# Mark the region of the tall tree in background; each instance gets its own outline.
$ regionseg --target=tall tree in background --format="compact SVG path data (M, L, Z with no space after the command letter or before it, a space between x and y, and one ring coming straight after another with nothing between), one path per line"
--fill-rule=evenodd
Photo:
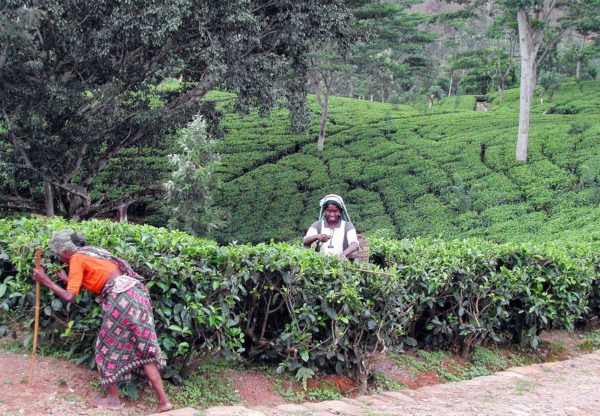
M516 161L526 162L528 158L528 142L530 123L530 110L537 79L537 67L544 54L540 52L545 35L551 24L552 14L555 10L558 2L554 0L538 0L530 1L510 0L506 2L508 9L515 12L518 24L520 59L520 93L519 122L516 152Z
M320 152L324 149L330 96L335 92L341 95L354 96L356 83L368 90L369 98L375 96L382 101L387 101L392 93L402 88L409 89L419 75L428 72L422 69L429 64L418 53L434 38L433 34L421 30L419 26L427 20L423 14L407 12L407 4L415 2L384 2L365 0L354 0L347 2L352 9L354 19L345 27L349 29L343 37L326 35L310 49L308 70L310 91L315 94L321 111L321 117L317 148ZM349 86L345 91L339 80L345 77Z
M64 2L59 0L6 0L0 7L0 150L1 208L60 214L71 218L86 218L122 202L131 195L110 198L115 194L97 191L98 177L110 167L127 173L130 165L110 163L127 149L152 147L169 133L185 125L198 111L198 103L216 86L237 92L240 111L256 106L267 112L284 93L295 110L303 110L306 90L298 87L306 77L306 56L309 46L326 34L331 40L344 34L348 12L344 0L310 1L228 0L217 1L167 0L162 1L140 0L123 1L109 0ZM171 77L182 77L184 82L174 87L166 82Z
M419 1L404 1L402 2L370 2L354 9L354 14L364 34L365 41L358 42L352 47L349 57L349 63L355 67L354 83L363 83L363 91L361 95L365 98L376 99L385 102L411 90L420 90L429 88L427 84L434 70L432 61L423 53L427 46L436 39L437 35L423 28L429 19L423 13L409 11L409 6Z
M563 24L571 24L575 32L580 37L580 43L577 49L576 56L576 63L575 76L578 81L581 76L581 69L585 58L586 46L591 43L593 33L597 36L600 34L600 0L582 1L578 8L574 8L564 20Z
M597 16L600 12L598 8L589 7L597 0L577 0L566 2L555 0L504 0L507 12L516 15L518 25L521 75L520 80L520 103L519 124L516 151L516 161L526 162L528 158L528 143L530 123L530 110L537 79L537 68L547 53L567 30L574 27L580 22L589 17L580 15L580 10L585 10L593 16Z
M433 33L425 31L422 27L427 22L427 17L421 13L409 11L409 6L420 1L385 1L355 0L350 2L355 20L352 42L346 54L346 58L334 73L336 80L332 85L333 94L355 98L388 101L395 99L401 94L415 86L420 78L426 78L431 68L428 61L421 52L436 38Z
M516 48L518 40L517 25L514 19L499 12L497 5L492 4L490 11L492 15L492 23L487 31L487 36L493 41L494 45L489 50L494 62L494 78L497 84L498 96L498 100L501 105L504 101L504 93L509 77L514 73Z
M318 49L312 48L308 58L309 64L308 73L310 84L315 95L321 111L319 134L317 142L317 151L323 151L325 140L327 124L329 105L329 101L337 74L348 70L348 66L344 62L343 52L341 53L336 42L329 41Z

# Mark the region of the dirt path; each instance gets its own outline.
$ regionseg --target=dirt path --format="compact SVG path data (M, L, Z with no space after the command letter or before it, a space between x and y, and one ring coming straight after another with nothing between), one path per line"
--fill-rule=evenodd
M29 354L20 354L8 352L0 352L0 415L95 415L99 416L117 415L121 412L112 412L98 409L87 405L90 399L97 397L100 393L93 385L92 381L97 380L97 373L83 366L77 366L67 361L46 357L37 357L32 386L28 386L31 359ZM152 403L144 404L126 403L127 415L141 415L151 413Z
M476 378L471 380L423 387L398 393L383 393L377 395L317 403L283 404L262 401L261 406L246 400L247 406L214 407L203 410L189 409L167 414L183 416L269 416L278 415L301 416L322 416L345 415L359 416L414 415L515 415L519 416L550 415L581 416L600 415L600 350L559 362L540 364L510 369L490 376ZM152 413L153 403L147 396L136 402L127 402L121 412L99 410L88 406L88 401L100 393L92 384L97 378L96 373L84 367L75 365L66 361L45 357L38 357L33 386L27 387L30 359L28 354L0 352L0 415L88 415L109 416L126 415L146 415ZM261 384L254 377L251 384Z
M600 350L565 361L513 368L490 376L476 378L471 380L425 387L396 393L391 392L370 396L363 396L353 399L296 405L281 405L269 408L219 407L209 408L201 413L205 416L265 416L278 415L301 416L331 416L338 415L361 416L413 415L426 416L442 415L447 416L469 415L564 416L589 416L600 415ZM198 413L190 409L172 414L180 416L192 416Z

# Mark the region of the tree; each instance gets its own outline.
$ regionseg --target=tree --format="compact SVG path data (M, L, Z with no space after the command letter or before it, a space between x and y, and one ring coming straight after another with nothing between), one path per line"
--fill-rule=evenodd
M152 147L188 122L198 111L198 103L216 86L238 93L238 107L242 112L254 105L267 112L282 94L289 99L292 121L305 109L306 88L301 86L306 77L306 53L310 45L325 34L333 39L344 35L348 12L343 0L313 1L222 0L218 2L184 0L74 1L67 4L58 0L7 0L0 7L0 115L4 132L0 132L0 150L5 172L0 205L4 209L54 213L74 218L89 217L130 200L157 192L157 186L141 186L137 193L111 198L112 192L97 192L98 177L110 167L128 173L130 165L112 163L124 152ZM174 84L168 80L180 76L184 82Z
M338 53L337 46L335 43L330 41L319 50L312 48L309 58L309 79L311 83L318 103L321 110L321 116L319 134L317 142L317 150L323 152L326 132L329 104L329 99L331 95L336 74L346 68L347 71L348 66L344 64L342 55Z
M576 63L575 76L578 81L581 76L581 68L586 56L586 47L588 43L592 38L592 33L600 33L600 0L589 0L583 2L566 17L563 23L572 25L575 32L580 37L580 42L576 54Z
M465 0L460 2L468 9L476 7L482 12L481 16L494 14L501 21L505 29L511 30L514 22L518 32L520 68L520 97L519 122L516 152L516 161L527 162L529 129L530 125L530 111L532 100L536 85L538 67L547 55L566 32L580 24L591 16L598 16L600 9L597 5L598 0L575 0L571 1L557 0L502 0L495 2L484 0Z
M353 11L356 21L357 29L362 35L350 46L346 62L354 69L346 78L346 86L338 85L337 90L339 94L351 97L356 96L384 101L388 101L418 84L418 78L427 78L433 68L429 59L423 56L422 51L437 37L433 33L423 30L421 26L427 22L427 17L421 13L408 11L408 5L412 2L391 2L363 1L357 2Z
M507 1L508 7L515 7L518 25L520 58L520 81L519 122L516 152L516 161L526 162L528 158L528 141L530 122L530 112L533 94L535 89L537 77L537 67L544 54L539 53L547 29L551 22L551 15L557 5L556 0L536 0L531 2L520 2L516 1L514 5Z
M171 175L171 179L165 183L166 195L171 212L170 213L169 226L194 234L205 235L220 225L219 210L213 203L212 192L216 185L214 178L214 169L219 160L218 156L214 150L214 141L208 136L206 123L202 116L198 116L178 135L177 144L179 152L170 156L170 163L174 169Z
M576 26L589 16L580 15L580 10L585 10L593 16L597 16L600 11L597 7L592 7L596 0L578 0L567 2L555 0L504 0L508 12L516 13L519 35L520 63L521 68L520 87L520 104L519 123L516 153L516 161L526 162L528 157L528 141L530 122L530 110L537 79L537 68L547 53L567 30Z
M497 10L497 5L494 5L490 11L493 16L492 23L487 32L487 35L494 40L495 45L489 49L490 56L493 56L494 66L493 77L496 81L499 96L498 100L501 105L504 101L504 92L506 88L509 76L514 75L514 71L516 46L518 37L516 24L515 20L508 16L504 15Z

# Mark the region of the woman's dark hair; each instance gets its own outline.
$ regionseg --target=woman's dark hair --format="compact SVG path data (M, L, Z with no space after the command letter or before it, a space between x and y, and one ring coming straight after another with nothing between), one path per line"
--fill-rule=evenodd
M341 211L339 212L343 211L343 209L337 202L333 201L327 201L324 205L324 210L326 210L330 205L334 205L335 206Z

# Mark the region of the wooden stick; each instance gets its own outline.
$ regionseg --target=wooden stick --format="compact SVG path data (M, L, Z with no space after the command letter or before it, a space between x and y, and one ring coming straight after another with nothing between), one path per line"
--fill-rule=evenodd
M34 332L33 337L33 342L32 357L31 361L30 370L29 381L28 386L32 386L36 357L37 346L39 327L40 303L40 283L36 281L35 306ZM36 258L36 269L41 270L41 248L38 247L35 254Z
M380 271L376 271L363 269L357 268L353 268L353 270L366 273L378 274L390 276L396 276L392 273Z

